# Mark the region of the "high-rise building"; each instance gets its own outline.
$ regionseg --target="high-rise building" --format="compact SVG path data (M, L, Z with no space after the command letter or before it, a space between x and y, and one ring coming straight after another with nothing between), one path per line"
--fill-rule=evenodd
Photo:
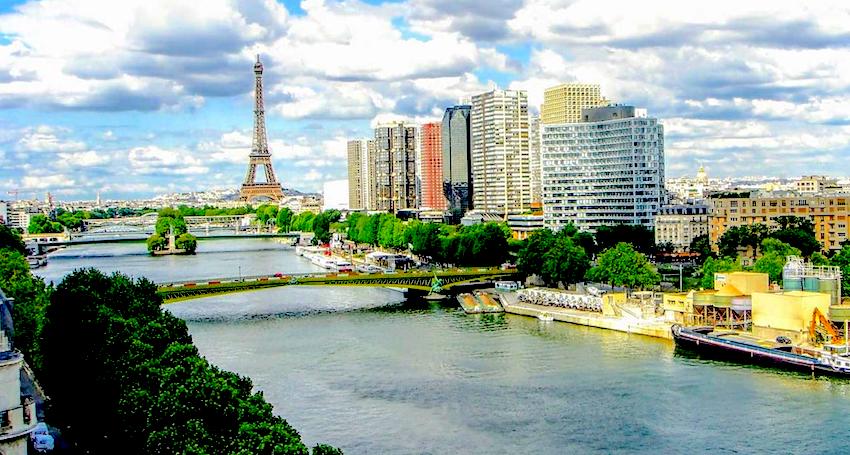
M574 83L567 83L545 89L543 103L541 107L541 120L543 124L553 124L576 123L581 122L582 109L607 106L610 102L601 95L600 86L596 84Z
M434 122L421 125L420 130L420 158L421 194L420 207L438 210L446 210L446 199L443 193L443 169L441 123Z
M521 213L529 209L531 202L531 177L529 157L529 123L527 93L523 90L496 90L473 96L471 112L471 154L473 193L473 204L476 210L486 213L506 217L510 214Z
M376 195L376 210L382 210L394 213L399 210L412 208L416 208L417 197L416 156L416 127L402 122L380 125L375 130Z
M471 166L470 115L471 105L457 105L446 109L443 117L441 129L442 141L442 175L443 193L448 203L448 208L459 218L472 207Z
M531 170L531 201L538 204L542 201L541 182L541 119L539 115L532 114L530 117L529 126L530 131L529 135L530 139L529 150L529 162Z
M349 140L347 144L348 170L348 204L350 209L354 210L365 209L367 205L365 198L368 181L364 167L365 161L364 156L366 153L366 140Z
M542 140L542 184L545 224L556 231L571 222L582 230L594 230L602 225L629 224L653 226L653 220L664 200L664 139L663 126L654 118L647 118L645 110L627 106L611 106L583 110L582 122L544 125Z

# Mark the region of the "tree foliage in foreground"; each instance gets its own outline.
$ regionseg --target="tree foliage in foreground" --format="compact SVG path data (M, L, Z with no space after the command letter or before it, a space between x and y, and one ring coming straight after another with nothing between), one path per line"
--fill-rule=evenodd
M533 274L538 275L550 286L555 286L559 283L570 284L581 281L589 269L590 263L587 252L584 245L589 245L594 241L591 234L588 238L588 233L578 231L574 225L570 224L554 234L550 229L538 230L531 235L518 253L517 267L519 271L529 275Z
M213 367L197 353L184 322L161 309L155 285L146 279L134 280L120 274L109 276L93 269L75 271L59 284L51 297L42 334L43 374L41 379L51 399L49 410L51 421L58 425L81 453L105 454L120 451L127 454L309 454L297 432L281 418L274 415L261 393L253 393L250 379ZM317 453L333 453L326 447Z

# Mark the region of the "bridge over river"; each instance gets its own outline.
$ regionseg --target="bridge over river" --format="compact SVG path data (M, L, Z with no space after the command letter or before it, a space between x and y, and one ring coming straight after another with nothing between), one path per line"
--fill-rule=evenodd
M520 274L512 270L507 271L498 269L476 268L472 269L456 269L436 272L426 271L369 274L349 273L320 273L285 275L281 274L211 279L163 283L158 283L158 291L167 303L216 295L250 291L275 287L299 285L322 286L366 286L410 289L425 292L430 291L435 277L441 281L441 287L444 291L463 284L485 283L500 280L514 280L520 278Z

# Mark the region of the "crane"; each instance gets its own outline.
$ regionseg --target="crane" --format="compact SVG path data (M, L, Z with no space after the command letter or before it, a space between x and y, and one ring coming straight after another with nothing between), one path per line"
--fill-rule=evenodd
M809 334L812 342L817 343L820 339L824 339L834 344L841 344L844 340L838 331L834 328L832 324L817 307L813 310L812 319L809 328ZM830 338L826 339L818 330L818 322L828 334Z

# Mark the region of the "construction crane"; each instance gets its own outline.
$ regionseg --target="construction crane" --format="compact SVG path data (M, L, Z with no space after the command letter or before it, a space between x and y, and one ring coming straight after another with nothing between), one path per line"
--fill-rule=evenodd
M835 344L842 344L844 341L839 332L834 328L832 324L817 307L813 310L812 319L809 328L809 332L810 338L813 343L818 343L822 341L826 341ZM829 337L828 339L822 332L818 330L818 322L823 328Z

